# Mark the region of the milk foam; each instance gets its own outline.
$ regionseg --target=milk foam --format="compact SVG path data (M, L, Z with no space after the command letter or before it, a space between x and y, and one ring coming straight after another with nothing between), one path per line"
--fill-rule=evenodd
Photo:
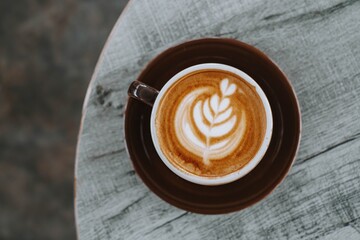
M238 107L231 102L231 97L238 89L235 83L231 83L226 77L220 83L215 92L213 88L206 87L197 88L190 92L182 99L176 112L174 122L175 126L182 126L176 128L176 135L180 144L190 152L202 158L204 164L210 164L211 161L223 159L234 151L243 138L246 126L246 114L240 110L241 114L235 115L233 109ZM214 92L211 96L203 98L210 92Z

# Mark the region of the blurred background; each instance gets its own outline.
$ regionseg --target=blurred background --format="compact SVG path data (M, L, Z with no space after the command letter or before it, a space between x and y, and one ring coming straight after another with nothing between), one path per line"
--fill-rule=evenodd
M87 86L102 48L113 26L128 1L122 0L108 0L104 1L92 0L0 0L0 239L68 239L76 239L73 196L74 162L82 106Z

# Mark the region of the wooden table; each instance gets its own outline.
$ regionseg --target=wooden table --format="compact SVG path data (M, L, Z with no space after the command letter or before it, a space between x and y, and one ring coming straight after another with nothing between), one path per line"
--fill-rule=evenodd
M349 0L345 1L325 0L318 1L212 0L183 0L179 1L157 0L132 0L117 22L101 55L86 95L76 159L76 218L79 240L100 239L313 239L360 239L360 1ZM123 136L124 107L126 103L128 86L151 59L170 46L187 40L202 37L226 37L235 38L253 45L268 54L284 71L291 81L297 93L302 111L303 130L300 150L295 163L288 177L271 195L261 202L245 210L231 214L206 216L185 212L170 205L160 199L145 186L135 173L125 150Z

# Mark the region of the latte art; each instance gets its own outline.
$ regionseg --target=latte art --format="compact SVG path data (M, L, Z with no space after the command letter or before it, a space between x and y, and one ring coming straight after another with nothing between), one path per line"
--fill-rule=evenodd
M176 135L180 144L190 152L202 158L204 164L210 164L210 160L220 160L232 153L241 141L243 136L246 125L245 113L240 110L241 114L237 116L234 114L231 97L238 89L234 83L229 83L229 79L225 78L220 83L219 88L206 87L202 87L189 92L180 103L175 115L175 125L182 127L176 129ZM207 97L209 93L213 93L211 96ZM202 101L202 96L206 97Z
M166 90L158 104L155 119L155 126L158 145L162 153L175 168L187 173L203 177L220 177L238 171L248 164L255 157L263 142L266 129L266 116L265 109L255 87L234 73L218 69L204 69L191 72L178 80Z

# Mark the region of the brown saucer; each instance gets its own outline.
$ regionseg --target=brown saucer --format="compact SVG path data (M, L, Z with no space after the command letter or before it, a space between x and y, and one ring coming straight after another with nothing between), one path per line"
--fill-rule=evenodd
M194 184L182 179L169 170L158 156L152 142L150 132L150 120L151 108L143 103L133 99L128 99L125 116L125 135L127 148L136 171L147 186L157 195L172 205L188 211L206 214L216 214L232 212L245 208L259 201L269 194L285 177L295 158L299 146L301 129L301 119L299 106L293 88L282 71L264 54L254 47L232 39L216 39L201 39L188 42L178 45L167 50L152 60L141 74L137 80L145 83L157 89L161 88L173 75L190 66L202 63L223 63L239 69L251 76L260 86L266 94L272 109L274 126L271 142L265 155L258 166L243 178L229 184L217 186L206 186Z

